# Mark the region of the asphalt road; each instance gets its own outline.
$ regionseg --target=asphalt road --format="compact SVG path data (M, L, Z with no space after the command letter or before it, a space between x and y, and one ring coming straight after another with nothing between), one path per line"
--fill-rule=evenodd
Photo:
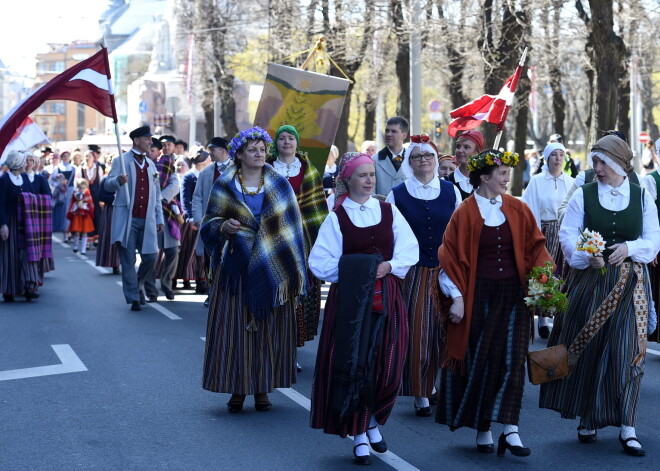
M229 395L209 393L200 387L207 314L201 296L179 290L175 302L159 298L160 311L148 306L141 312L131 312L123 299L119 276L103 273L59 244L54 244L57 270L49 274L38 301L0 304L0 470L162 470L321 470L357 469L352 462L352 442L309 428L308 404L317 345L314 341L299 349L299 362L304 368L292 390L272 393L273 410L264 414L255 411L250 397L242 414L229 414L225 408ZM562 420L556 413L538 408L538 386L526 385L520 429L524 444L533 450L529 458L477 454L475 447L475 432L464 428L452 433L429 418L415 417L411 398L401 398L382 432L391 452L378 458L372 452L373 470L475 470L620 469L660 470L660 356L660 344L649 344L659 355L648 354L636 429L648 455L642 459L625 456L617 439L618 428L601 429L596 445L579 444L576 437L577 421ZM75 355L60 360L52 345L68 345ZM12 379L8 377L58 372L59 374ZM494 423L493 432L496 440L503 427ZM168 318L163 312L173 314L181 319ZM543 348L540 339L532 348ZM64 366L34 370L55 364Z

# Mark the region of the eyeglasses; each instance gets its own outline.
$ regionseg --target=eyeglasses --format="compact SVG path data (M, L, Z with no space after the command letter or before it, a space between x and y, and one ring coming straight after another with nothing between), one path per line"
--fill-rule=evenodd
M424 154L420 154L412 155L411 154L410 159L416 161L420 161L422 158L428 161L434 159L435 155L431 153L426 153Z

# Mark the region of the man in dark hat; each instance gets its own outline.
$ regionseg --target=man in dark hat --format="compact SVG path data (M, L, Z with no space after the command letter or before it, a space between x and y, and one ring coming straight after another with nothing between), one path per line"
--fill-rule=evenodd
M162 153L157 160L156 165L159 177L159 182L161 193L161 202L165 226L165 230L158 235L158 246L165 256L160 271L160 282L162 290L168 300L174 300L173 283L173 278L177 265L181 235L181 225L178 218L183 214L183 210L178 199L180 187L175 168L175 158L173 154L175 138L165 134L159 138L162 148ZM157 302L158 292L156 285L156 275L154 271L145 281L145 290L149 302Z
M192 202L192 215L195 225L199 227L206 212L211 189L214 183L224 171L234 164L228 156L228 141L221 137L213 137L207 146L208 151L210 155L212 163L200 172L193 195ZM197 255L204 256L205 262L205 267L209 267L209 261L205 254L203 244L200 237L197 243ZM208 298L204 303L208 306Z
M152 137L152 142L148 152L148 157L155 163L157 162L160 157L161 153L163 147L161 142L158 138Z
M146 156L152 142L150 128L146 125L132 131L129 135L133 142L132 149L113 161L111 170L104 182L105 190L116 194L112 219L112 242L119 244L119 251L122 269L122 280L124 296L132 311L140 311L145 301L144 294L142 290L146 279L154 269L158 247L158 233L162 232L164 226L159 185L155 184L158 180L156 165ZM136 251L141 255L141 261L137 274L135 270Z
M175 142L175 148L174 153L178 156L187 156L188 147L188 143L178 138Z
M92 153L94 158L94 162L99 164L105 173L106 168L104 163L100 162L99 161L102 154L102 152L100 146L95 144L91 144L89 145L88 146L88 150Z

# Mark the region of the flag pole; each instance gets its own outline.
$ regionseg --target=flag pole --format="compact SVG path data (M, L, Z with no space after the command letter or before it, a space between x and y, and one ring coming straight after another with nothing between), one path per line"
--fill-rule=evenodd
M127 175L125 165L122 156L122 151L115 102L111 79L108 55L104 36L101 42L101 47L105 50L104 57L106 64L106 69L108 72L108 90L113 116L114 128L117 144L118 156L120 163L120 171L122 175ZM130 193L128 188L128 184L121 185L125 188L126 195L127 207L131 207L131 202Z
M498 149L503 132L507 114L508 114L508 107L507 107L504 115L500 123L497 128L497 132L494 143L493 149L498 150ZM523 68L528 50L526 46L519 62L519 66ZM512 91L515 93L515 90ZM517 89L517 82L516 87Z

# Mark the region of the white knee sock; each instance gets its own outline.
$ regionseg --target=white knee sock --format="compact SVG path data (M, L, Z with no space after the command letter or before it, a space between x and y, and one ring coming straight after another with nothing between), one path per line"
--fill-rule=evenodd
M538 319L538 327L548 326L549 320L547 317L539 316Z
M356 456L365 456L369 455L369 449L366 432L355 436L354 439L354 446L356 446L355 451ZM368 446L358 446L356 445L365 444Z
M492 432L490 430L488 431L482 432L478 432L477 434L476 443L479 445L484 445L493 444Z
M512 433L506 437L506 441L512 446L523 446L518 433L518 425L511 425L507 424L504 428L503 434L506 435Z
M430 403L429 404L429 399L425 397L415 397L414 402L415 406L419 407L417 408L422 408L429 407Z
M72 248L74 252L78 250L80 237L79 235L75 235L73 238L73 244Z
M87 235L83 235L82 237L81 246L81 254L86 254L87 248L87 243L88 237Z
M621 428L621 439L625 440L632 437L636 438L635 428L630 426L622 425ZM627 443L628 446L636 448L641 448L641 444L635 440L636 441L631 441Z
M371 443L378 443L382 441L382 437L379 431L377 422L375 420L372 415L370 420L369 427L367 431L368 438Z

